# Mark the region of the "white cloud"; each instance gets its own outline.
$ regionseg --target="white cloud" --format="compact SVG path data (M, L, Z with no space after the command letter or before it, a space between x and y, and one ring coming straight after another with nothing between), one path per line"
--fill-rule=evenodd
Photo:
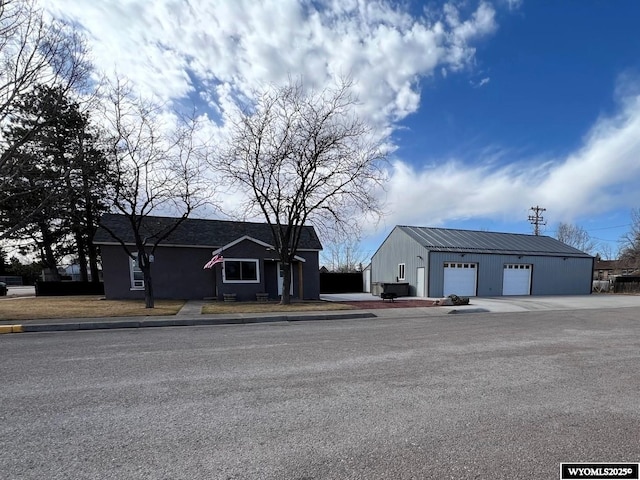
M505 221L523 221L531 205L541 205L554 214L556 221L571 221L638 204L637 189L640 177L640 94L620 99L621 107L619 114L598 119L584 139L581 147L563 158L512 159L510 165L500 167L490 156L469 162L459 159L445 159L439 164L416 168L400 160L394 161L386 194L390 214L386 227L397 224L434 225L472 218L501 219Z
M473 42L492 33L496 29L494 9L486 2L479 2L476 9L464 14L453 4L413 17L400 3L386 0L321 0L317 2L294 0L184 0L180 2L173 0L105 0L90 2L83 0L39 0L53 15L74 22L86 30L97 68L109 75L115 73L126 76L141 94L159 97L164 102L182 102L187 98L199 98L208 102L211 115L224 122L237 98L250 98L253 91L268 83L281 83L292 77L302 77L306 85L322 88L339 77L350 77L360 101L359 114L383 136L391 132L396 122L417 111L420 106L419 80L440 71L443 77L450 71L457 71L471 64L475 53ZM240 198L238 193L229 192L220 200L227 211L236 209ZM224 123L210 125L209 132L218 142L224 138Z
M306 83L321 87L338 76L351 76L363 105L361 113L371 122L387 130L392 123L416 111L420 103L419 78L433 74L437 68L456 70L468 65L475 54L472 42L495 31L495 12L489 3L479 2L477 9L464 18L455 6L447 4L442 11L419 17L412 16L398 4L387 1L331 0L304 2L297 0L216 0L205 2L194 0L159 0L151 2L141 0L88 2L84 0L66 0L63 5L55 0L40 0L53 14L78 23L89 32L96 65L109 73L116 71L129 77L143 92L155 94L164 100L181 99L204 84L210 87L199 95L225 104L216 85L229 84L232 88L222 89L226 93L250 95L251 90L269 82L283 82L290 76L302 76Z
M490 81L490 77L484 77L478 81L470 80L470 85L474 88L480 88L489 83Z
M523 3L523 0L503 0L507 5L510 10L516 10L520 9Z
M411 15L398 3L381 0L320 0L316 2L293 0L213 0L209 1L81 0L40 0L55 15L77 23L87 30L97 66L109 73L116 71L129 77L140 91L154 94L165 100L181 100L205 84L206 88L198 93L220 115L230 110L231 101L268 82L282 82L290 76L301 76L308 82L321 87L337 76L352 76L362 104L361 113L367 120L388 133L396 122L420 108L419 79L437 74L446 81L450 73L473 64L475 52L473 43L497 30L496 13L490 3L481 1L471 13L464 14L451 2L438 11L428 10L421 17ZM569 219L637 203L637 186L640 175L640 99L633 87L637 82L621 81L618 90L621 97L619 114L598 120L585 138L582 147L563 158L518 159L506 168L488 157L445 159L437 166L415 167L399 159L393 163L388 187L389 223L436 225L454 219L478 217L520 220L534 203L542 205L559 217ZM522 0L500 0L505 7L520 8ZM478 87L486 85L491 79L487 76L474 83ZM213 134L223 133L223 127L212 125Z

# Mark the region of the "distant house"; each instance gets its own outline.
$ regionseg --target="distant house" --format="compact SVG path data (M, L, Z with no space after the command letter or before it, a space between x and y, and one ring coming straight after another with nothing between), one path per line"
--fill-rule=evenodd
M152 275L155 298L180 299L222 298L225 293L234 293L238 300L256 300L256 293L265 293L274 300L282 294L283 282L282 266L275 253L272 233L268 224L217 220L187 219L157 248L153 260ZM133 235L126 217L122 215L108 214L101 217L101 225L94 238L94 243L100 246L105 293L106 298L144 298L144 282L141 271L134 260L128 256L118 241L103 226L107 228L123 239L130 249L135 250ZM305 226L302 231L300 244L291 268L292 273L291 292L293 298L319 299L319 256L322 246L313 227ZM145 227L150 235L177 220L169 217L147 217ZM207 270L203 267L217 254L223 259Z
M58 272L62 280L82 281L81 268L79 264L72 264L62 267L58 267ZM91 281L91 272L87 272L88 276L88 281ZM99 279L101 279L101 274Z
M547 236L407 226L396 226L371 258L370 275L373 294L378 293L382 284L406 284L409 295L434 298L455 294L461 296L541 295L566 294L590 294L594 258L585 253Z
M596 259L594 263L593 276L593 280L608 280L612 277L635 275L639 273L635 263L633 262L622 260L602 260Z

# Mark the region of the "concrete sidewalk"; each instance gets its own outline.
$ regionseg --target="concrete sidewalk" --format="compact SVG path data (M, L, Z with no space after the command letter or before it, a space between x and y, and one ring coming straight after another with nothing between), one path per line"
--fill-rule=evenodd
M183 326L214 325L227 325L272 322L284 322L353 319L375 318L376 314L366 311L348 311L310 312L303 312L287 314L277 313L269 314L229 314L209 315L180 313L174 316L150 316L95 318L76 318L68 320L62 320L58 319L25 321L19 323L5 322L0 322L0 333L50 332L55 331L86 330Z
M103 317L97 318L75 318L67 320L55 319L16 321L0 321L0 333L15 333L103 329L126 328L138 328L172 326L223 325L231 325L270 322L288 322L355 319L388 318L434 315L444 315L450 313L451 307L424 307L381 309L328 310L324 311L256 313L214 314L201 314L202 308L207 302L196 300L189 300L176 315L166 316Z

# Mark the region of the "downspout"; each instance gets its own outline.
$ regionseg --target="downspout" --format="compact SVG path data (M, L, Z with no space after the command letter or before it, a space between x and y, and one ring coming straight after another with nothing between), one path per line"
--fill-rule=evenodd
M430 290L430 281L431 259L431 250L426 249L426 253L427 261L426 263L425 282L427 298L432 298Z
M591 259L590 283L589 281L590 288L590 294L594 293L593 292L593 284L594 284L593 280L595 265L595 257L592 256Z

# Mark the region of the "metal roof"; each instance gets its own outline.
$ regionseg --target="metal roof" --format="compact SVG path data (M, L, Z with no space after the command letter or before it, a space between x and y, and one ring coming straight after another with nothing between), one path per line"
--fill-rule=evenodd
M581 257L591 257L588 254L548 236L480 231L410 226L396 226L402 231L414 239L427 249L434 251L468 252L477 253L510 254Z
M217 220L197 219L187 218L160 244L167 246L194 246L219 248L232 242L245 235L271 245L275 243L271 229L267 223L260 223ZM92 241L97 244L109 244L117 242L103 226L107 227L126 243L133 243L134 239L131 226L127 216L119 214L104 214L100 220L100 225ZM144 219L141 231L151 241L164 231L174 225L177 218L149 216ZM298 250L322 250L322 246L313 227L303 225Z

